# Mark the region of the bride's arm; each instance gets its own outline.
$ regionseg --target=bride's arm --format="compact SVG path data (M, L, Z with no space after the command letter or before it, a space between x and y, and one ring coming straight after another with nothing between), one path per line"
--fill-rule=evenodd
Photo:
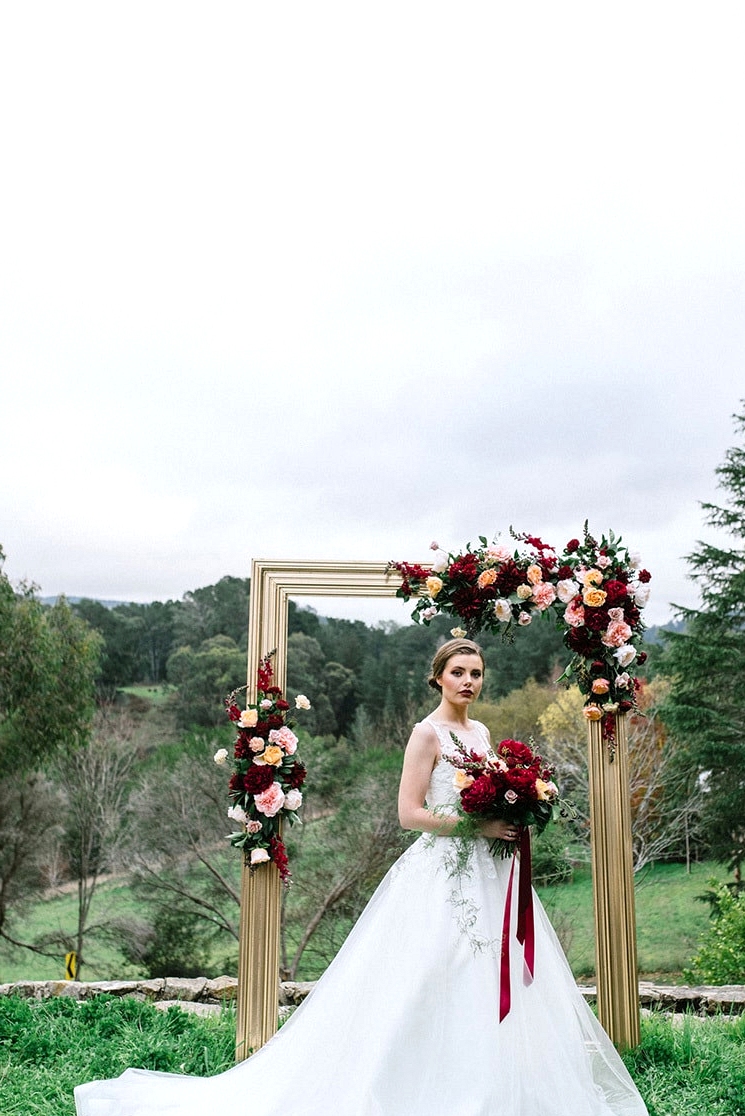
M459 820L454 816L437 813L426 808L425 800L432 772L439 758L439 746L435 730L424 722L415 726L406 748L399 790L398 809L400 823L403 828L442 835L450 835Z

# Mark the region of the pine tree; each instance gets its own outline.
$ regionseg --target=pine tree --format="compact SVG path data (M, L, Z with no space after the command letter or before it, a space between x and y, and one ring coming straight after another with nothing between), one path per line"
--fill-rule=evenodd
M677 738L686 743L691 762L697 766L705 789L702 828L712 856L728 864L739 883L745 854L745 444L728 449L724 462L716 471L720 488L727 493L726 504L702 503L706 524L724 533L721 545L699 542L695 551L687 557L691 576L700 590L701 608L676 607L677 615L685 621L685 631L666 634L664 669L674 681L662 714ZM745 435L745 410L734 417L736 431Z

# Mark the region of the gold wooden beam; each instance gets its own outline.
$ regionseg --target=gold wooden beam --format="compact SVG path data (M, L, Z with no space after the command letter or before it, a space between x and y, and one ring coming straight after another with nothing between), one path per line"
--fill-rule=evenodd
M249 618L247 702L255 701L257 668L261 659L272 650L276 652L273 664L275 683L285 690L289 599L296 596L375 597L394 597L400 580L385 573L385 562L273 562L256 560L252 564ZM244 864L242 874L237 1011L236 1061L244 1059L268 1041L276 1030L278 1017L281 887L279 874L273 862L257 867L253 872Z
M613 757L602 735L602 722L588 722L588 750L595 929L597 1002L600 1022L620 1051L638 1045L640 1038L635 910L628 767L628 742L625 714L615 717L616 742Z

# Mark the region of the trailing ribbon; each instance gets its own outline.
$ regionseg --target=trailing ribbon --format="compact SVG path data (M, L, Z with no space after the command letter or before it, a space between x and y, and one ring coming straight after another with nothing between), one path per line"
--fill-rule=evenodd
M534 978L535 956L534 914L531 880L531 849L529 828L523 827L520 836L520 856L516 937L523 948L525 970L524 981L527 986ZM513 854L505 903L501 943L500 974L500 1007L499 1022L510 1012L511 1000L510 961L509 939L512 905L512 894L516 859Z

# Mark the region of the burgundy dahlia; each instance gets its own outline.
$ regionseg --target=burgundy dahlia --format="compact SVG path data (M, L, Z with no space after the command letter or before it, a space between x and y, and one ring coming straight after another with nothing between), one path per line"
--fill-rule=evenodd
M270 785L274 782L274 771L271 765L263 764L255 764L254 762L243 777L243 787L247 794L259 794L268 789Z

